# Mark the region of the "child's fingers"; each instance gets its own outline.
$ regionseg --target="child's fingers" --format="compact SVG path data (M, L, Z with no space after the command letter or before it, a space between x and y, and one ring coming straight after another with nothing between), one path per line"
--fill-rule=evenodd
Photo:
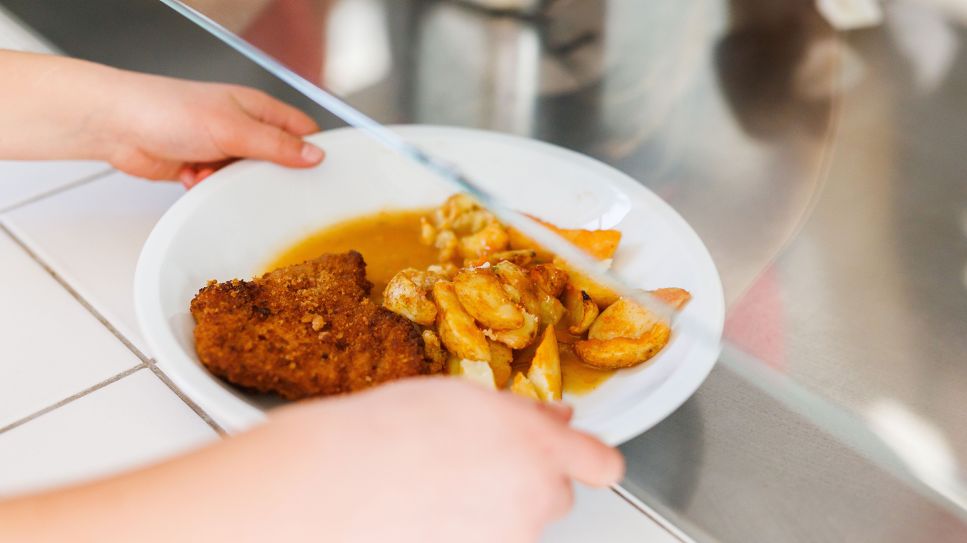
M288 167L308 167L313 166L321 162L325 155L321 149L284 130L274 126L251 121L227 133L227 141L219 142L219 147L232 156L252 158L274 162Z
M252 117L264 123L272 125L297 136L302 136L318 132L319 128L316 122L302 111L294 107L277 100L258 90L242 87L234 90L233 92L240 106Z
M197 175L194 169L190 166L185 166L181 167L178 174L178 178L182 185L187 189L191 189L197 182Z
M618 450L606 445L596 438L588 434L565 427L556 430L554 442L558 459L561 463L566 475L575 480L590 486L602 487L617 483L622 479L625 469L624 459Z
M566 424L569 423L573 416L573 408L566 404L558 402L541 402L537 404L539 409L554 419Z

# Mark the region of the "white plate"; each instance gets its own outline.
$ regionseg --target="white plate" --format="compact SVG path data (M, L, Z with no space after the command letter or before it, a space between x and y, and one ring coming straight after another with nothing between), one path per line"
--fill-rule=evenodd
M313 170L292 170L249 160L226 168L188 193L165 214L144 245L134 280L137 314L147 342L161 369L196 403L229 431L240 431L262 420L272 401L241 392L209 374L198 361L192 342L193 321L188 309L192 297L210 279L250 278L261 271L280 251L331 223L383 209L427 207L437 205L454 191L421 168L384 149L357 131L344 129L317 134L309 139L327 150L328 159ZM624 234L613 268L634 286L648 289L669 286L688 288L694 298L684 311L720 337L725 315L721 282L707 249L687 223L657 196L621 172L585 156L537 141L488 132L449 128L408 126L395 128L405 138L453 162L524 211L565 227L617 228ZM678 332L664 350L648 364L620 372L588 395L564 398L575 406L574 424L616 445L655 425L684 402L702 383L718 358L717 344Z

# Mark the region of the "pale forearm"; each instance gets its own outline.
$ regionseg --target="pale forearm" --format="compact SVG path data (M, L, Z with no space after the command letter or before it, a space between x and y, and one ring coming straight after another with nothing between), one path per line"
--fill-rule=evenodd
M299 482L314 477L335 483L339 477L332 470L343 464L344 458L327 459L327 447L310 446L314 438L293 439L293 429L300 438L304 428L285 424L268 424L246 433L159 464L103 480L0 502L0 542L13 541L28 543L135 541L142 543L193 541L288 541L307 540L289 532L299 524L278 521L276 508L282 507L297 519L301 507L319 508L312 518L334 533L338 518L328 518L324 515L352 495L352 490L310 500L299 497ZM315 418L314 429L325 432L326 420ZM306 473L310 461L315 473Z
M175 541L208 541L239 540L234 530L258 518L256 509L244 510L260 492L257 479L246 475L247 468L262 464L260 455L272 454L270 448L256 440L252 443L220 443L176 460L109 479L0 502L0 540L39 543L68 541L87 542L114 541L136 541L144 543ZM233 522L233 513L242 516L238 522ZM242 441L254 441L245 436Z
M68 58L0 50L0 126L0 159L105 159L111 142L109 115L112 83L122 77L123 72L104 66Z

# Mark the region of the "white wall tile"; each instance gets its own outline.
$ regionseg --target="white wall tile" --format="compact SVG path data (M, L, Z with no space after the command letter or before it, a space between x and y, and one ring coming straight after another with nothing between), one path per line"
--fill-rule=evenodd
M681 543L681 540L673 536L654 521L633 507L612 491L608 489L594 489L578 486L575 490L575 507L568 516L549 527L542 539L542 543Z
M157 461L215 440L218 435L148 369L143 369L0 435L0 495L13 495L101 477Z
M4 232L0 232L0 350L0 427L5 426L139 364L139 359Z
M149 182L116 173L19 208L0 216L1 220L117 329L144 353L146 348L138 327L133 304L133 277L141 248L154 225L168 208L185 192L177 183Z
M101 172L108 172L111 168L105 163L81 161L0 161L0 210L7 209L35 197Z

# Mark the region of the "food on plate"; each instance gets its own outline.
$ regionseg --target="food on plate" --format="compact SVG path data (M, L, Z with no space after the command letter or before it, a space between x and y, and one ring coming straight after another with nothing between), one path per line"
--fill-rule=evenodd
M649 292L652 296L668 305L675 310L681 310L691 299L691 294L686 290L679 288L660 288Z
M513 370L514 354L512 349L501 343L490 341L491 354L490 365L494 374L495 383L501 388L505 387L509 381Z
M648 332L659 320L658 316L629 300L621 298L602 311L588 329L588 338L595 340L606 340L619 337L626 338L637 338Z
M568 315L567 330L571 335L580 335L586 332L599 315L599 310L597 305L586 291L581 290L568 283L565 290L564 301L566 310Z
M527 375L528 380L533 384L541 400L562 400L562 377L560 359L556 335L552 327L548 326L545 331L532 359Z
M602 369L615 369L629 367L654 356L670 339L670 328L660 317L629 300L621 298L600 313L589 328L587 334L588 340L574 342L575 353L587 364ZM649 292L654 296L676 309L683 307L690 300L691 295L683 289L667 288Z
M611 259L616 252L621 239L621 231L613 230L564 229L534 217L530 217L556 233L593 257L600 260ZM515 249L531 249L536 251L545 259L549 259L554 256L542 248L535 242L514 229L509 229L510 246Z
M459 302L480 324L488 328L500 330L511 330L523 326L525 318L524 311L510 300L493 270L486 268L471 268L459 271L453 279L453 286Z
M510 391L515 394L520 396L534 400L542 400L534 384L522 373L519 372L514 375L513 380L510 386Z
M362 255L366 263L367 279L374 285L370 295L374 301L381 302L381 296L389 280L405 268L424 269L438 262L438 255L435 249L422 243L420 238L421 220L428 211L424 209L408 210L382 211L341 221L312 234L287 248L266 264L264 271L269 271L296 264L300 264L324 254L334 254L355 251Z
M648 362L670 341L671 329L665 319L603 287L513 229L509 229L467 195L457 194L430 211L385 212L340 223L313 236L284 254L264 275L251 281L210 282L192 301L191 311L196 320L196 350L204 366L231 383L263 392L274 392L288 399L349 392L393 379L444 372L492 388L543 401L560 401L564 393L587 393L617 370ZM621 233L616 230L565 229L540 221L599 261L603 269L610 266L620 247ZM676 287L648 291L676 310L691 300L688 291Z
M478 327L473 318L458 300L452 283L445 281L438 281L433 287L433 299L439 309L437 320L437 331L445 348L453 355L459 358L487 362L490 358L490 346L482 330Z
M619 297L619 295L607 287L594 281L584 273L574 269L565 262L555 257L554 264L563 269L569 274L569 281L575 288L584 292L600 307L607 307L614 303ZM601 261L602 269L607 269L610 265L610 261Z
M493 214L480 207L470 196L458 194L449 198L439 207L423 218L421 225L421 238L424 243L438 249L440 262L448 262L479 259L484 255L505 250L509 245L509 235L506 228L501 225Z
M632 338L618 337L607 339L591 339L575 342L574 347L575 351L582 361L591 366L602 369L617 369L631 367L651 358L657 354L668 342L670 337L670 328L666 323L658 322L647 332L640 336Z
M654 357L670 340L670 328L660 317L591 280L520 233L501 224L496 217L465 195L455 195L421 219L420 240L437 251L438 262L423 269L405 268L390 280L383 297L384 306L439 337L441 349L450 357L448 372L526 396L549 401L562 399L563 383L593 382L609 375L607 371L639 365ZM603 268L610 266L622 237L618 230L564 229L543 221L539 221L601 262ZM655 296L679 310L690 298L688 291L671 288L651 291ZM566 379L567 370L582 374L580 379ZM580 365L587 371L572 369Z
M442 364L426 356L421 331L411 322L369 300L371 284L366 278L364 260L358 252L331 254L271 272L251 281L234 280L221 283L211 282L201 290L191 302L191 312L196 321L194 335L199 359L211 372L234 384L262 392L275 392L287 399L350 392L402 377L439 373L444 369Z
M461 376L484 387L496 390L497 388L495 377L491 367L487 362L464 359L457 359L455 358L450 361L449 373L452 375Z
M430 293L434 283L444 277L431 271L424 271L413 268L406 268L395 275L388 283L383 293L383 305L388 309L403 316L412 321L424 326L429 326L433 324L438 313L436 305L430 300Z

